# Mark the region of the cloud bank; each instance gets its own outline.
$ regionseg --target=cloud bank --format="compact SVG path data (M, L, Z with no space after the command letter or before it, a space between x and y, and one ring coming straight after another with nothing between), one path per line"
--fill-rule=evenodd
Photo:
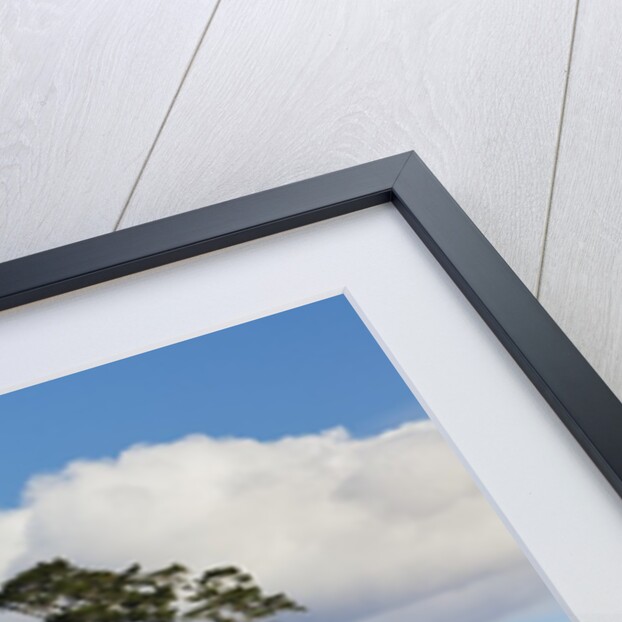
M409 424L369 439L351 439L343 429L271 442L191 436L169 444L131 447L114 460L72 462L60 473L33 478L28 484L21 509L0 513L0 581L37 561L61 555L88 566L122 567L138 560L148 567L179 561L197 570L223 563L233 563L249 569L267 591L284 591L310 608L310 613L290 619L377 622L403 622L420 619L429 622L492 622L508 614L552 602L547 590L430 421Z

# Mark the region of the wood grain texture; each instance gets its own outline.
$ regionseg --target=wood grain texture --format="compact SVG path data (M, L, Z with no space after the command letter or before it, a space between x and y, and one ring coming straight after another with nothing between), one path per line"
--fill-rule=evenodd
M565 114L542 278L541 301L617 395L622 399L622 125L620 119L622 104L622 4L614 0L602 0L598 2L580 2Z
M414 148L530 287L536 283L574 12L574 0L531 1L377 0L261 1L223 0L123 219L123 227Z
M0 261L112 230L120 214L210 16L216 0L184 0L183 4L160 0L79 0L4 0L0 7Z

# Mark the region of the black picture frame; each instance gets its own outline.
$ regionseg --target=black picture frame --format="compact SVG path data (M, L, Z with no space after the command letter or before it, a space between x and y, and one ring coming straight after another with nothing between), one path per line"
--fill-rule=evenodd
M0 311L176 261L391 201L584 449L619 495L622 496L622 404L498 253L422 161L412 151L140 225L21 258L0 264Z

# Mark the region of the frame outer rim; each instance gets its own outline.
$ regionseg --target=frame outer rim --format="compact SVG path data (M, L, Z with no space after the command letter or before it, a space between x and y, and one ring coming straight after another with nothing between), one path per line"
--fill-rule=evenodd
M415 153L413 153L397 178L393 189L395 206L510 354L619 495L622 497L622 404L539 302Z
M622 498L622 404L419 157L411 151L140 225L9 261L0 264L0 311L237 244L391 201L603 474Z

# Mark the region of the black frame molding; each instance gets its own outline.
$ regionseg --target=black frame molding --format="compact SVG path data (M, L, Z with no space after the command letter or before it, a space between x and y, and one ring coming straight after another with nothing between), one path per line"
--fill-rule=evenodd
M620 496L622 492L622 404L417 155L409 152L243 197L17 259L0 264L0 311L155 267L391 201L581 445Z

